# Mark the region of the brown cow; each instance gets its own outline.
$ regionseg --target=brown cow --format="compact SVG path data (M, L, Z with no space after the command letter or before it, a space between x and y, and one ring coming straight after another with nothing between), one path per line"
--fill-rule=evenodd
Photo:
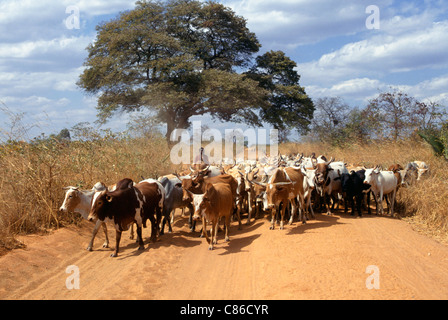
M254 183L252 182L255 180L262 183L265 176L267 180L267 175L263 176L258 174L260 172L260 168L256 167L249 172L245 176L245 186L248 196L247 198L249 210L248 223L249 223L254 209L255 207L255 212L254 217L255 219L259 217L260 209L263 200L263 196L266 190L266 186Z
M205 191L205 186L207 182L212 184L219 183L226 183L230 186L232 193L233 198L232 203L233 207L236 208L236 202L238 183L232 176L227 174L217 176L208 178L204 178L203 176L198 176L195 178L178 177L182 180L182 187L184 191L184 200L188 200L189 196L191 201L192 199L186 191L190 191L193 194L203 194ZM239 223L239 229L241 229L241 220L239 212L237 212L237 216Z
M299 201L300 209L304 208L304 194L303 185L304 173L299 169L291 167L285 168L278 168L273 174L267 183L262 183L255 181L250 182L266 187L266 192L264 204L264 209L271 209L271 224L270 228L272 231L275 227L275 224L278 207L280 210L280 230L284 228L284 216L287 204L291 203L292 209L291 218L290 216L289 224L293 222L294 215L297 210L297 205L296 200ZM306 223L306 216L301 214L303 223ZM280 209L280 205L282 203L282 208Z
M106 190L102 192L95 194L89 216L89 220L97 219L103 221L107 218L113 220L116 231L116 247L112 257L118 257L119 247L122 231L126 231L133 223L137 223L137 233L139 246L139 250L144 249L144 244L142 238L142 226L146 228L146 221L149 219L152 225L151 240L155 241L157 230L156 220L155 215L159 216L161 211L161 203L163 203L163 195L157 183L152 183L143 181L138 184L129 188L116 190L111 192Z
M226 183L220 183L212 184L207 182L205 185L205 192L202 194L192 194L194 207L195 209L193 219L197 220L202 218L203 226L202 232L209 244L209 250L213 250L213 245L217 243L217 236L218 224L221 217L225 217L225 240L229 241L230 218L234 208L233 204L234 198L230 185ZM206 230L207 221L211 223L211 241L208 237Z

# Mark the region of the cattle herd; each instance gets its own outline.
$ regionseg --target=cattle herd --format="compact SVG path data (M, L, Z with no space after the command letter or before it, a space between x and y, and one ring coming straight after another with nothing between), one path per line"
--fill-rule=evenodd
M231 164L210 165L201 160L186 171L160 177L156 179L147 179L136 183L130 179L124 179L109 187L99 181L91 190L82 190L77 187L67 187L64 202L59 210L80 213L83 218L96 223L87 249L91 252L94 239L100 227L104 229L106 239L103 247L109 247L106 222L113 222L116 232L116 245L112 256L117 257L122 232L131 229L130 239L134 238L134 223L136 227L139 250L143 249L142 227L146 227L148 219L151 223L151 241L156 241L158 235L163 235L166 224L171 233L175 209L189 209L189 226L194 233L196 221L202 220L202 234L207 239L210 251L216 243L219 221L224 218L225 240L229 242L229 228L231 219L236 218L241 229L241 215L247 213L247 224L266 212L271 214L270 229L274 229L277 222L283 230L285 217L289 215L289 225L293 222L296 212L303 223L315 216L315 210L329 214L343 201L345 214L351 206L351 215L355 215L355 202L357 215L362 216L362 207L366 205L368 214L371 214L370 199L372 194L376 205L376 213L383 215L383 198L388 203L389 215L393 216L395 197L398 188L412 184L428 173L429 168L426 163L419 161L410 162L404 167L398 164L392 164L386 172L379 166L369 168L352 166L340 161L329 160L323 155L317 157L300 154L296 156L282 156L266 157L256 161L233 160ZM206 231L207 224L211 224L210 239Z

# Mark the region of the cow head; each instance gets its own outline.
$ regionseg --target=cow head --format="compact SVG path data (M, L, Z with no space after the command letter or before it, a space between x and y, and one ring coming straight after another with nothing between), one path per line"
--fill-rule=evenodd
M374 167L376 168L370 169L366 169L365 174L364 184L374 185L380 172L380 166L378 165Z
M287 201L292 184L291 182L280 182L276 183L268 184L266 188L265 198L263 204L265 210L272 209L279 205L283 201L285 206L287 205Z
M66 187L62 190L66 190L65 197L63 203L60 208L59 211L64 212L74 212L75 209L79 204L81 202L80 193L79 189L76 187Z
M107 218L112 218L108 212L110 212L110 207L114 201L114 197L110 195L110 194L107 190L100 192L96 192L93 198L92 203L91 209L88 217L88 221L100 220L103 221Z
M316 164L315 177L315 182L320 186L322 186L328 183L328 173L333 169L329 167L329 164L333 162L335 158L331 158L330 161L323 161L319 162Z
M210 169L210 165L206 165L205 169L203 166L204 165L194 165L194 167L192 167L190 166L191 175L193 179L199 178L198 177L203 179L206 176L211 172Z
M204 194L191 194L193 200L194 212L193 216L193 220L198 220L203 218L201 217L205 217L208 218L209 213L212 209L211 201L210 200L214 195L215 190L212 184L208 183L207 182L206 189L206 190Z
M305 180L308 186L308 188L313 189L317 188L316 187L315 180L316 169L306 169L306 167L302 167L301 170L302 172L305 176Z

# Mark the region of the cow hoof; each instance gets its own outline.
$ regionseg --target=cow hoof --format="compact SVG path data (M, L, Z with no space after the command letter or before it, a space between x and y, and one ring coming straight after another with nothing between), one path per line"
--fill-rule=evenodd
M231 241L230 240L228 236L225 240L227 242Z
M109 256L113 258L118 257L118 254L117 253L113 253Z
M92 247L88 246L87 248L87 252L88 251L92 252L93 251Z
M109 244L108 243L104 243L102 247L105 248L109 248Z
M143 246L139 246L138 251L141 251L145 249L145 247Z
M213 250L213 246L209 246L209 248L208 248L210 251Z

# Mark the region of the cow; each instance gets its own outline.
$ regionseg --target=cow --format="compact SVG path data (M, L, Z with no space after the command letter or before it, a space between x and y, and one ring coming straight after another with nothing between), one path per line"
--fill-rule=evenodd
M297 210L297 205L296 201L299 201L299 208L304 208L303 189L303 183L304 175L301 170L291 167L287 167L285 168L278 168L269 179L268 183L263 184L259 182L253 181L252 182L266 187L266 191L264 201L264 210L271 209L271 223L270 228L271 230L275 229L275 224L277 213L277 211L280 211L280 230L284 229L284 218L286 207L290 202L292 207L291 218L290 216L289 224L293 222L294 215ZM302 222L306 224L306 218L301 211Z
M227 171L226 173L230 175L237 181L236 198L237 215L241 215L243 211L244 207L248 200L248 192L246 191L245 184L245 175L244 173L240 171L239 166L235 166ZM250 213L247 222L248 225L250 222Z
M194 214L193 219L197 220L202 219L203 227L202 232L206 239L209 245L209 250L213 250L214 246L217 242L217 233L219 220L223 217L225 218L225 241L229 241L230 218L234 208L233 203L234 196L230 185L226 183L216 183L214 184L207 182L204 187L205 191L203 194L189 194L193 197L194 209ZM209 239L206 231L207 221L211 223L211 240Z
M190 217L189 221L190 225L190 228L193 228L192 222L192 218L194 209L190 201L183 200L183 196L182 181L177 177L175 176L171 178L165 177L160 178L160 182L165 190L166 194L163 206L162 216L163 218L160 233L163 236L164 232L165 223L167 223L170 234L172 231L171 223L175 222L174 221L174 213L177 208L182 208L187 207L190 212ZM170 217L171 212L172 214L171 220Z
M333 215L328 204L327 197L328 196L332 197L334 201L332 208L333 209L335 203L338 199L339 195L342 195L341 178L341 174L348 173L344 162L335 162L333 157L327 162L323 156L319 156L317 160L315 176L316 178L316 188L320 194L323 198L327 211L327 215Z
M249 213L248 222L250 222L254 207L256 211L254 215L255 218L259 217L260 207L263 201L263 197L266 191L266 186L264 185L257 184L253 182L254 180L261 183L268 182L267 175L259 174L260 170L264 169L257 167L245 173L245 188L248 195L248 201ZM262 178L266 178L265 182Z
M163 204L163 194L159 185L155 180L150 179L142 181L134 186L130 184L128 189L119 189L111 192L106 190L95 194L88 219L91 221L97 219L104 222L107 218L113 221L116 231L116 246L114 251L110 257L117 257L118 255L122 231L127 231L132 224L137 223L137 239L139 246L139 250L144 250L144 245L142 235L142 226L146 228L146 223L149 218L152 224L151 241L155 241L157 232L156 217L160 217Z
M101 191L106 190L106 186L102 183L98 182L91 190L82 190L77 187L70 186L68 187L64 187L63 190L66 190L64 200L59 210L60 212L79 213L87 221L90 210L92 200L95 193ZM101 226L103 228L106 240L103 244L103 248L109 248L109 242L106 223L96 220L91 239L87 247L87 251L92 251L93 245L94 240L99 229Z
M184 195L184 200L192 200L188 193L185 192L185 191L189 191L194 194L204 194L205 190L206 181L213 184L218 183L226 183L230 186L233 196L232 205L236 208L236 202L238 183L231 175L223 174L218 176L207 178L200 175L194 178L188 177L182 177L182 187L184 191ZM237 210L237 218L239 222L239 229L241 229L241 220L239 212ZM194 223L193 221L193 232L194 230Z
M312 217L315 218L315 216L311 203L311 198L313 190L315 190L315 169L308 169L304 166L301 167L302 172L304 175L303 183L304 201L304 206L303 210L306 214L309 212L311 212Z
M364 184L367 184L371 185L371 190L377 203L377 216L380 211L382 216L383 212L383 207L382 203L384 195L390 195L390 204L389 211L391 216L395 216L393 212L395 199L397 188L398 181L396 176L393 171L380 171L379 165L374 168L365 170L365 177Z
M124 189L129 187L129 182L133 181L128 179L124 179L117 184L112 185L108 187L102 182L97 182L91 190L81 190L77 187L72 186L63 188L66 192L64 201L59 210L62 212L78 212L84 219L88 220L89 213L91 208L92 200L96 192L97 193L107 189L111 191L118 189ZM109 242L106 223L96 220L91 239L86 250L91 251L93 250L93 243L100 226L103 228L106 239L103 245L104 249L109 247ZM133 229L131 229L131 239L133 239Z
M429 174L429 165L422 161L416 161L412 162L414 163L417 169L418 174L417 175L417 181L420 181L422 177L428 174Z
M367 193L367 202L368 214L371 214L370 203L370 191L371 186L368 184L364 184L365 176L365 169L356 171L352 170L351 169L350 173L343 173L341 176L341 185L344 198L345 209L344 210L346 214L348 211L348 200L351 204L351 215L353 216L355 213L355 199L357 208L358 216L361 217L362 213L361 209L362 203L365 193Z

